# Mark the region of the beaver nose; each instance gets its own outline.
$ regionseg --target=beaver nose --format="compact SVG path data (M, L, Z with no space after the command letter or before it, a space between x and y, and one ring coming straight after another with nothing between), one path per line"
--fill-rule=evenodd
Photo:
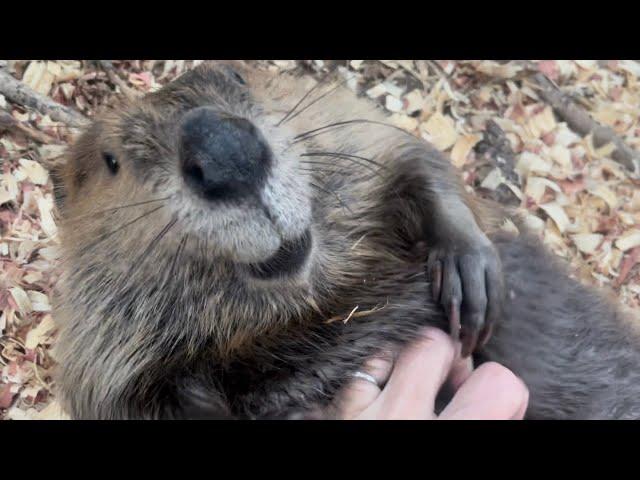
M265 181L271 161L271 153L261 134L253 124L246 119L224 115L208 107L199 107L188 112L182 120L180 135L180 158L183 175L189 185L210 200L239 198L251 193Z

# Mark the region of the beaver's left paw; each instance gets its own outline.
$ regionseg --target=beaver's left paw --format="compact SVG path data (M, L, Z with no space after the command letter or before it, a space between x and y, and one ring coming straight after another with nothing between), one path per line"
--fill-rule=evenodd
M494 324L498 318L502 309L503 287L503 276L499 257L493 245L488 240L479 245L470 246L442 245L434 247L428 255L427 272L432 285L432 292L434 300L442 305L450 323L451 334L462 341L462 356L467 357L475 350L482 347L489 338Z

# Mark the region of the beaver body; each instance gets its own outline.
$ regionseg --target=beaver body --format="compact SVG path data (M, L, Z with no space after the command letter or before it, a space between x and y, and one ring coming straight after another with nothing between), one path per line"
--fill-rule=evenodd
M638 416L640 342L617 308L599 293L570 279L565 269L530 236L515 214L467 195L450 162L428 144L389 125L375 107L338 85L309 86L300 78L276 77L240 64L203 64L157 92L103 114L76 142L63 169L55 174L65 266L55 313L61 327L56 351L59 364L58 385L63 406L74 418L289 418L326 407L367 357L388 346L400 346L413 339L423 325L437 325L461 336L464 353L475 351L476 361L497 360L521 376L530 389L529 418L629 418ZM500 231L504 218L512 218L521 234Z

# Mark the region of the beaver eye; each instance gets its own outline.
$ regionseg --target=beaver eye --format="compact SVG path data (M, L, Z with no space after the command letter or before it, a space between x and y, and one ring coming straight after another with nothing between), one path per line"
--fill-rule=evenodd
M246 81L244 79L236 70L232 68L227 66L227 70L230 75L237 81L242 85L246 85Z
M113 154L106 152L104 153L103 154L103 158L108 167L111 172L111 173L115 175L118 171L119 167L117 160Z
M240 84L245 85L246 85L246 81L244 79L241 75L234 71L233 74L234 77Z

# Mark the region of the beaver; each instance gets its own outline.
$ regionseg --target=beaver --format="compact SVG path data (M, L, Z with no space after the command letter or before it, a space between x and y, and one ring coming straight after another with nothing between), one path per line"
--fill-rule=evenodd
M290 74L275 74L245 62L205 62L159 90L101 113L69 149L67 162L53 173L62 249L62 271L54 313L60 328L56 348L58 394L63 407L73 418L296 418L327 407L368 357L389 346L400 347L414 339L425 324L443 328L461 340L463 356L473 355L476 363L499 361L520 376L531 390L527 418L636 418L640 416L640 344L632 324L603 293L574 281L564 264L547 251L514 212L468 193L448 158L426 142L390 124L376 106L333 79L316 82ZM507 218L515 228L502 228Z

